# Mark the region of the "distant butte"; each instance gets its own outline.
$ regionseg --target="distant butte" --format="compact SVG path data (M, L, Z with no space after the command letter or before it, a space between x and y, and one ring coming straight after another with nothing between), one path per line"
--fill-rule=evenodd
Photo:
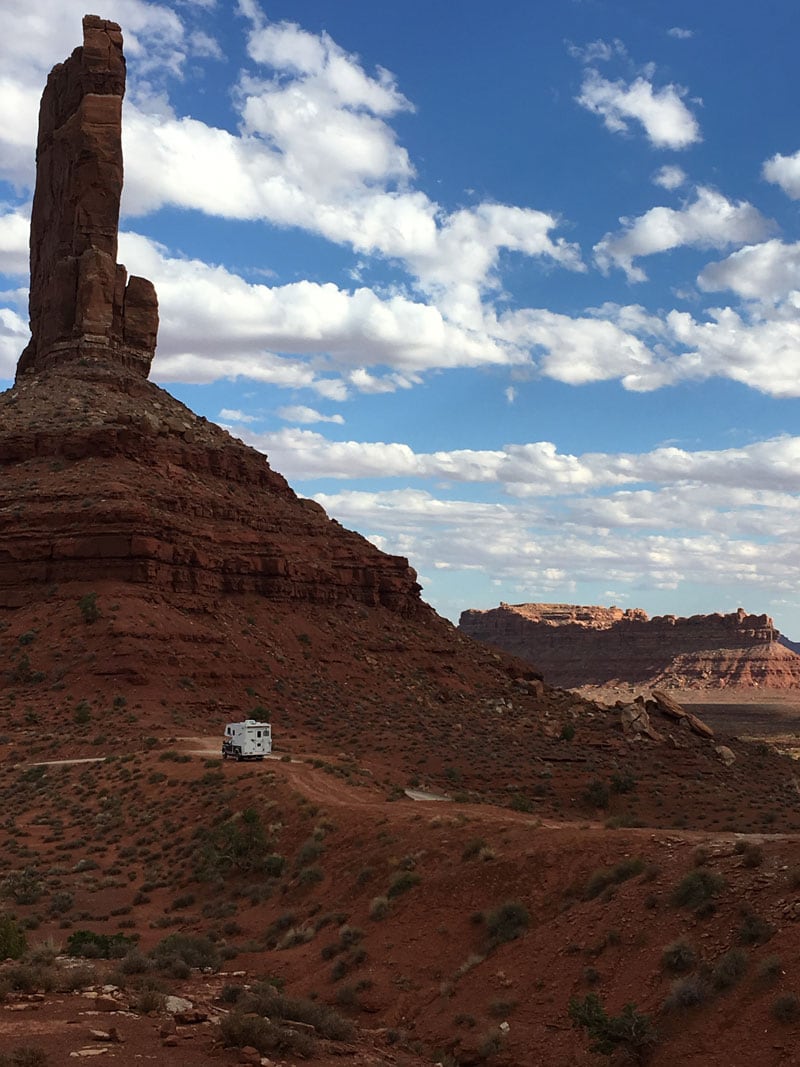
M120 26L91 14L83 18L83 45L51 71L41 100L37 149L37 174L32 213L30 246L31 276L29 305L31 340L18 362L17 378L72 360L98 361L115 370L147 377L155 350L158 325L158 303L151 281L127 274L125 267L116 262L123 173L121 121L126 72Z
M570 687L622 684L680 688L749 688L790 689L800 687L800 657L783 644L770 616L750 614L741 609L734 613L681 617L669 615L650 619L642 609L538 603L503 605L487 611L469 610L462 613L459 628L464 634L530 662L553 684Z

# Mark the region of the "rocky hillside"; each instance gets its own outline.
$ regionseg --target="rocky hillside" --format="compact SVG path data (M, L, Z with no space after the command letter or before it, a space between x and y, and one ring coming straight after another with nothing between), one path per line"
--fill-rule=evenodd
M0 999L0 1062L43 1065L102 1054L122 1067L148 1061L186 1066L278 1063L526 1067L593 1063L592 1042L610 1034L620 1056L653 1053L653 1064L727 1064L747 1046L748 1062L783 1063L771 1020L782 995L782 1026L800 1019L797 909L800 809L796 764L764 746L720 736L661 692L609 708L550 686L524 661L471 640L426 606L407 560L385 554L294 493L261 455L193 413L147 380L157 324L156 294L115 262L120 173L118 106L125 79L119 26L87 16L83 47L53 72L44 95L32 229L31 338L12 389L0 396L0 873L0 961ZM222 724L250 715L271 718L276 750L270 763L242 764L219 760ZM700 1002L674 990L673 977L689 974L712 1011L683 1015ZM771 649L771 621L744 617L738 628ZM650 624L636 615L605 619L605 631ZM624 1029L627 1002L636 1002L635 1035ZM585 618L559 628L597 636Z
M472 638L515 655L536 666L551 683L569 687L622 684L676 688L714 688L755 687L782 689L800 688L800 657L783 643L769 615L749 615L742 609L730 614L697 615L687 618L668 616L649 618L643 610L557 604L504 604L487 611L469 610L462 613L458 629Z

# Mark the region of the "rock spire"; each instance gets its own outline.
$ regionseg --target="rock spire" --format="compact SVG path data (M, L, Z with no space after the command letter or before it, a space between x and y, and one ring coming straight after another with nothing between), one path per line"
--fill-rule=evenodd
M40 102L36 181L31 224L30 250L31 276L29 307L31 338L18 363L17 378L76 358L147 378L155 349L158 323L157 296L150 280L127 275L125 267L116 262L123 169L121 138L122 101L125 90L125 64L120 26L91 14L83 18L83 42L66 61L53 67Z

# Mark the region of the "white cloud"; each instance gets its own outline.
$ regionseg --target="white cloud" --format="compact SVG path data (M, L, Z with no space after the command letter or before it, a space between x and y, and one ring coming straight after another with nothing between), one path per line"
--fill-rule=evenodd
M705 291L731 290L743 298L774 302L786 298L794 290L800 290L800 242L788 244L776 239L754 245L750 245L735 252L720 262L711 264L704 268L698 278L698 285Z
M779 186L787 196L793 199L800 199L800 150L789 157L778 153L772 157L763 164L762 175L768 181Z
M653 183L667 190L672 191L678 188L686 182L687 176L683 169L679 166L675 165L665 165L658 170L653 176Z
M509 445L497 450L460 450L418 453L401 442L332 441L315 431L288 428L264 433L245 431L244 440L270 455L278 468L292 480L322 477L348 480L379 475L389 478L445 479L452 482L500 484L512 496L525 498L555 496L642 485L698 487L695 506L701 492L707 493L706 504L711 503L714 489L741 492L764 503L769 493L787 494L800 492L800 437L782 436L735 449L691 451L668 445L643 454L627 453L560 453L554 443L545 441Z
M330 283L298 282L283 286L252 284L225 269L197 261L170 257L163 248L138 235L124 232L120 238L120 257L129 270L152 279L159 294L162 317L154 372L160 380L208 381L241 375L290 387L310 387L327 396L325 382L330 374L340 374L353 386L366 392L389 391L410 385L423 370L461 366L508 365L527 361L527 356L512 343L481 332L463 330L447 322L436 308L395 295L384 300L365 287L349 293ZM391 368L388 375L371 374L366 368ZM341 399L347 389L338 388L333 398Z
M27 320L8 307L0 307L0 379L12 379L15 373L17 361L30 336Z
M30 219L28 214L19 210L0 213L0 274L13 277L27 277L29 268L29 239Z
M709 187L698 186L694 200L677 209L658 206L636 218L622 218L623 230L617 234L607 234L594 248L596 262L604 272L614 265L624 270L629 280L636 282L645 281L647 276L643 269L634 264L634 259L684 246L703 248L718 248L755 241L767 235L774 225L746 201L733 202Z
M277 411L278 416L285 421L307 425L317 423L331 423L342 425L345 421L341 414L325 415L315 409L301 405L280 407Z
M218 419L225 423L241 423L246 424L258 421L256 417L245 413L237 409L228 409L224 408L219 411Z
M676 26L667 29L667 34L675 39L684 40L692 38L695 34L692 30Z
M645 77L639 77L630 83L606 80L595 70L591 69L586 72L577 102L588 110L601 116L607 129L616 133L628 132L631 120L640 123L649 141L656 148L682 149L701 140L699 124L682 100L687 90L672 83L657 91Z

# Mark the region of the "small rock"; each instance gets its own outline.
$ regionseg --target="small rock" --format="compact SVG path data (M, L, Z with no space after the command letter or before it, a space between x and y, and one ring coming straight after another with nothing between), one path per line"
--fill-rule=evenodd
M728 746L722 745L717 745L715 748L715 752L726 767L732 765L736 759L736 755Z
M179 1013L192 1011L193 1007L192 1002L184 998L173 996L166 996L164 1003L164 1007L166 1012L173 1015Z
M162 1043L162 1047L175 1047L179 1044L179 1040L175 1034L163 1038Z
M261 1067L261 1055L258 1050L251 1046L245 1046L239 1050L239 1057L238 1062L241 1064L251 1065L251 1067Z
M98 1011L107 1012L117 1011L120 1007L119 1003L112 997L107 995L98 995L94 1001L95 1007Z

